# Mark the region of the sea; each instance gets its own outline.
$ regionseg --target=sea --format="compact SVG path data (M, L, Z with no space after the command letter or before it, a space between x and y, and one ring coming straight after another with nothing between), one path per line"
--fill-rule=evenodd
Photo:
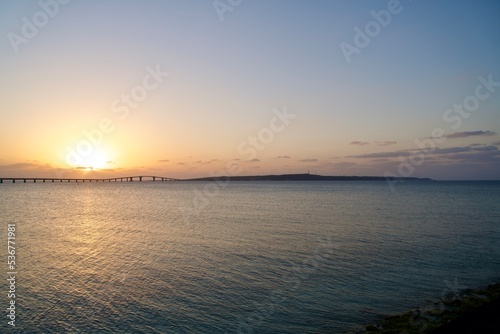
M64 183L0 183L0 301L3 314L0 329L3 333L356 333L382 317L438 302L462 291L500 281L500 182L454 181L408 181L400 183L393 189L384 181L204 181ZM15 265L8 269L8 231L13 231ZM9 317L12 300L15 304L15 322ZM15 299L9 292L12 287L11 275L14 279Z

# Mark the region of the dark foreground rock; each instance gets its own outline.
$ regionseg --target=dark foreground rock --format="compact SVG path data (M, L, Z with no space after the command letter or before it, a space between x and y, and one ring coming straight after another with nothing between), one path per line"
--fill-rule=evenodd
M500 299L496 299L496 300L489 302L475 310L471 311L456 319L434 330L430 331L431 334L465 333L500 333Z
M365 333L407 334L420 333L442 334L455 333L500 333L500 284L494 284L483 289L469 290L463 291L460 296L447 296L441 300L433 303L425 307L415 309L403 314L387 317L378 322L376 325L367 325Z

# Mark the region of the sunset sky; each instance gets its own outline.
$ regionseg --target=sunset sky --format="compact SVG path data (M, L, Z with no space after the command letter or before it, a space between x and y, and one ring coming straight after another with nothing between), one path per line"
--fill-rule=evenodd
M500 1L493 1L330 1L202 0L190 1L66 1L0 1L0 113L0 177L114 177L132 175L153 175L182 178L224 174L230 164L238 164L240 175L299 173L309 172L324 175L384 175L428 177L438 179L500 179Z

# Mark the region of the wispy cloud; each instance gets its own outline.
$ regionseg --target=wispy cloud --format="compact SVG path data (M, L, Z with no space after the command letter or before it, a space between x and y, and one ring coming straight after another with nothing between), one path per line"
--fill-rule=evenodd
M303 159L297 161L299 162L316 162L319 160L315 158L311 158L309 159Z
M276 158L283 159L290 159L291 157L287 155L283 155L285 156L279 156Z
M470 131L458 132L451 134L443 136L445 138L451 139L462 138L477 136L493 136L497 135L497 133L492 131L487 131L480 130L476 131Z
M364 154L347 156L347 158L395 158L405 154L408 154L409 151L395 151L393 152L381 152Z
M462 163L500 163L500 152L496 151L485 151L481 152L460 153L451 155L447 158L454 160L458 160Z
M370 144L369 142L357 141L351 141L349 145L361 146L365 146Z
M469 152L473 150L473 148L469 146L465 146L463 147L454 147L446 148L442 149L438 148L434 150L433 154L448 154L452 153Z
M4 165L0 165L0 170L12 170L23 169L34 168L39 167L39 165L34 163L14 163L16 164Z
M474 148L475 151L498 151L498 148L496 146L490 145L489 146L485 146L479 147Z
M46 163L21 162L19 163L8 164L4 165L0 165L0 176L5 177L54 177L56 178L64 176L69 176L80 175L81 170L71 167L71 168L61 165L62 168ZM103 169L99 169L99 172L104 171L108 171Z
M388 146L397 144L397 141L374 141L373 144L377 146ZM360 146L367 146L372 144L372 143L364 141L353 141L349 143L349 145Z
M397 141L374 141L375 145L380 146L388 146L397 144Z
M162 159L160 160L157 161L161 163L168 162L170 161L168 159Z
M254 159L248 161L250 162L260 162L260 160L256 158Z
M498 151L498 147L491 145L487 146L483 146L479 147L475 146L454 147L442 149L437 148L433 153L434 154L448 154L453 153L470 152L474 151L477 152L494 151Z
M468 146L462 146L446 148L437 148L432 152L426 154L438 155L457 154L455 153L473 152L498 151L497 147L493 145L485 146L470 145ZM373 159L396 158L402 156L406 156L412 152L419 152L419 150L397 150L399 151L370 153L357 155L351 155L346 158L356 158Z

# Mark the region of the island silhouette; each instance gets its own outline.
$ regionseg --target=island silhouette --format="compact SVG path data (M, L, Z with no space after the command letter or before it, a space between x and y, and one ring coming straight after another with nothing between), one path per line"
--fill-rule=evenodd
M429 178L405 177L395 177L373 176L326 176L314 174L304 173L302 174L291 174L269 175L238 176L219 176L196 178L187 179L187 181L214 181L219 180L222 178L234 181L377 181L394 180L409 181L413 180L426 181L433 181Z

